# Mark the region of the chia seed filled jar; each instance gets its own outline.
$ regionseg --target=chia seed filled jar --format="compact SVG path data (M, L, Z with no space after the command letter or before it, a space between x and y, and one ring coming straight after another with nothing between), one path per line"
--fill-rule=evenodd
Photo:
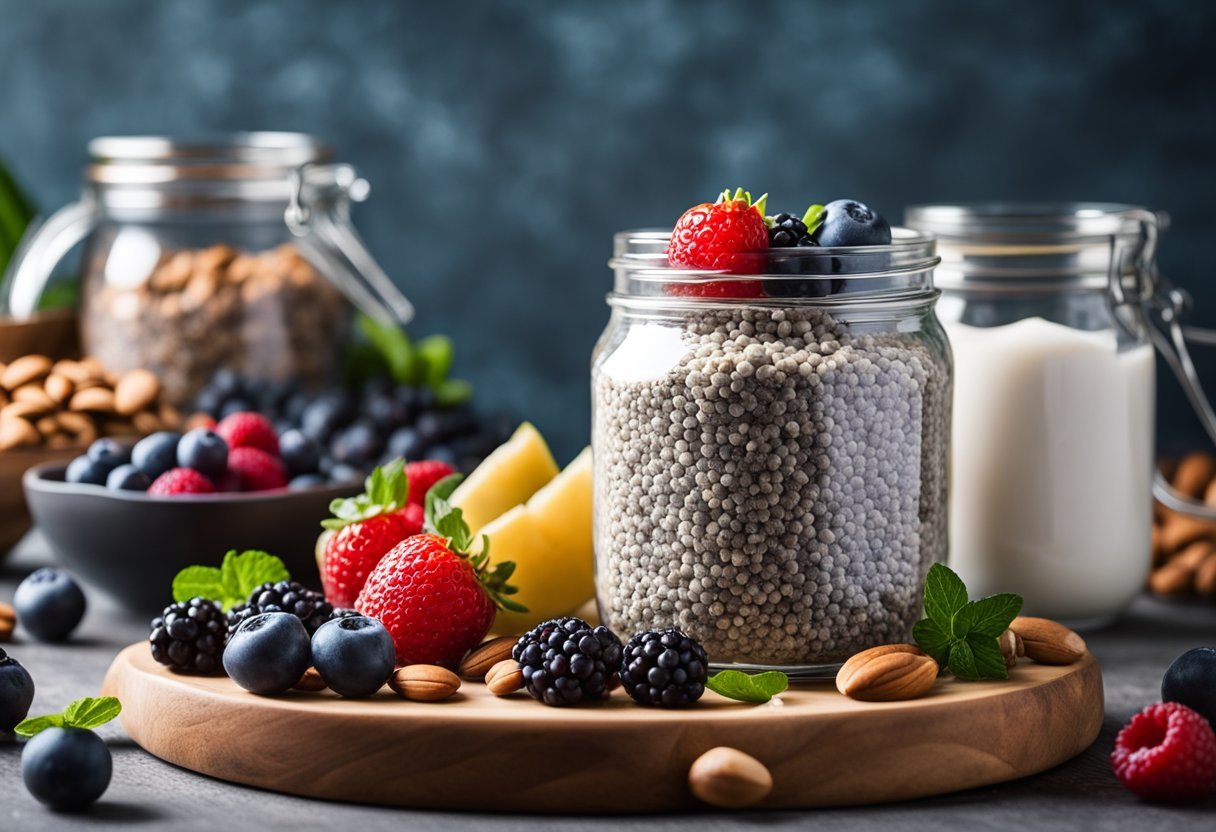
M594 352L592 368L595 550L598 607L605 624L621 634L676 626L701 642L714 665L779 669L798 676L826 675L861 648L908 640L920 613L925 572L947 552L947 492L952 380L950 348L935 314L935 241L905 229L895 229L892 245L870 247L773 249L763 255L766 275L740 275L672 269L666 261L669 232L625 232L615 236L610 320Z

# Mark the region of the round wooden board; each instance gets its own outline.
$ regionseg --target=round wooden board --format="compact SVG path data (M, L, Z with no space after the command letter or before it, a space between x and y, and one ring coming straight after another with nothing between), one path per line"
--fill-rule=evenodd
M876 803L930 796L1020 778L1062 763L1091 745L1104 719L1100 669L1091 655L1069 668L1022 663L1007 682L966 683L943 677L928 697L904 703L861 703L844 698L828 683L798 686L765 705L738 704L709 692L694 709L677 712L641 708L619 691L604 705L565 709L544 708L522 692L496 699L481 684L465 682L457 696L437 703L409 702L386 689L368 700L343 700L328 692L263 697L247 693L227 679L176 675L154 663L145 643L125 648L108 671L103 692L123 700L122 724L138 745L166 761L224 780L310 797L396 806L506 812L624 813L704 808L688 790L688 769L701 754L716 746L731 746L756 757L770 770L775 786L759 808L799 808Z

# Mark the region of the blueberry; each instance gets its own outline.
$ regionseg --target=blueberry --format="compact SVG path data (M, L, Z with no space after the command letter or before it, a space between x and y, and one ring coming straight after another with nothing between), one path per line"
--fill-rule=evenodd
M339 433L332 443L331 448L332 455L337 462L357 466L369 463L377 459L382 449L382 442L374 427L369 422L359 421Z
M372 395L365 400L363 407L363 411L373 424L383 432L387 433L407 423L412 415L410 406L404 404L391 393L386 392Z
M150 477L154 478L177 466L177 449L181 436L178 432L162 431L150 435L139 441L132 449L131 462Z
M443 462L453 466L457 466L459 458L452 448L446 445L435 445L430 448L425 455L428 460L434 460Z
M79 809L94 802L102 796L110 783L112 772L112 756L104 741L91 730L76 728L49 728L38 733L25 744L21 757L21 770L26 787L37 800L54 809L61 810Z
M317 473L300 474L291 479L288 484L288 490L303 490L323 486L328 484L326 477Z
M369 696L379 690L394 670L396 658L392 637L380 621L364 616L354 616L332 620L321 626L313 636L311 644L313 665L331 690L345 697L360 697Z
M292 474L296 475L316 472L320 461L321 449L317 443L297 428L283 432L279 437L280 451L281 458Z
M430 444L441 441L451 436L451 419L445 411L429 411L420 415L416 421L415 428L425 443Z
M131 456L131 447L126 446L111 438L103 438L95 441L88 448L86 455L95 465L103 467L108 471L113 469L120 465L130 462Z
M177 448L177 466L191 468L212 479L219 479L226 472L228 449L226 442L215 432L205 428L198 428L188 432L180 438Z
M0 733L10 731L27 716L35 691L33 680L27 670L15 659L9 657L4 650L0 648Z
M221 396L226 397L236 394L243 389L243 382L239 374L230 368L220 368L213 375L209 385L210 389L217 391Z
M1187 651L1174 660L1165 673L1162 684L1162 700L1166 702L1178 702L1202 714L1216 730L1216 647L1199 647Z
M333 397L326 397L317 400L308 405L301 416L301 430L310 437L319 442L327 442L334 432L346 421L343 417L341 402Z
M417 430L413 427L402 427L392 433L387 442L385 456L389 459L403 458L407 460L415 460L422 459L426 444Z
M825 205L823 222L810 236L819 247L842 247L888 245L891 241L891 229L887 220L864 204L855 200L841 199Z
M64 640L80 622L85 612L86 602L85 596L73 578L63 570L48 567L39 569L23 580L14 594L13 605L21 625L38 640L51 642Z
M285 692L297 683L311 664L310 640L307 631L299 617L289 612L271 612L253 616L242 623L230 639L223 653L223 667L236 684L249 691L261 694L273 694Z
M307 394L302 392L295 392L287 398L282 409L282 415L289 421L298 424L311 401Z
M434 392L430 388L422 387L411 388L414 394L414 406L417 412L421 413L433 409L436 403Z
M221 410L224 402L225 396L223 392L212 387L202 389L195 400L194 409L205 413L213 417L217 417Z
M220 410L219 418L223 418L234 414L255 411L256 409L248 399L238 397L230 399L224 403Z
M123 464L111 471L106 480L106 487L111 490L146 491L151 484L152 478L139 468L132 464Z
M72 460L67 467L65 475L66 482L85 484L104 485L110 470L109 468L98 464L86 456L81 456Z
M362 470L345 463L335 463L330 468L328 475L330 482L337 484L343 483L358 482L365 478L365 474Z

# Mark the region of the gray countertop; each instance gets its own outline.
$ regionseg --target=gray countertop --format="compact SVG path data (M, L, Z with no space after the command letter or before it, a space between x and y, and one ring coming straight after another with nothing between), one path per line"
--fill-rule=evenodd
M1079 757L1053 770L1020 781L931 799L874 807L782 813L715 813L617 818L532 817L407 811L314 801L228 784L166 764L137 748L116 723L101 729L114 751L114 778L102 801L82 815L49 813L24 790L19 771L20 748L12 741L0 740L0 830L62 830L108 826L155 829L195 830L274 828L527 830L564 829L575 823L582 829L714 830L732 828L865 830L882 828L912 830L964 827L970 830L1028 829L1181 830L1212 824L1214 801L1185 809L1144 804L1116 784L1107 761L1117 729L1138 709L1158 699L1161 674L1172 658L1191 646L1216 644L1216 609L1208 607L1172 607L1142 598L1124 619L1106 631L1086 634L1089 646L1102 664L1106 691L1106 721L1097 742ZM21 638L6 647L28 667L38 686L34 714L60 710L71 700L96 693L110 661L120 648L147 635L146 621L131 618L98 593L89 592L90 609L74 640L64 645L38 645ZM20 577L50 560L39 537L29 537L0 568L0 599L9 601Z

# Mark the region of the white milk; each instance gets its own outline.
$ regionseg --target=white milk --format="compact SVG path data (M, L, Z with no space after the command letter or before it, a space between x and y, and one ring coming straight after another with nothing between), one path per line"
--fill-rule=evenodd
M975 596L1010 590L1025 598L1024 613L1092 625L1118 614L1142 588L1148 568L1151 515L1150 480L1153 462L1154 354L1147 344L1117 353L1114 332L1082 332L1035 317L1002 327L982 328L947 323L955 360L950 562Z

